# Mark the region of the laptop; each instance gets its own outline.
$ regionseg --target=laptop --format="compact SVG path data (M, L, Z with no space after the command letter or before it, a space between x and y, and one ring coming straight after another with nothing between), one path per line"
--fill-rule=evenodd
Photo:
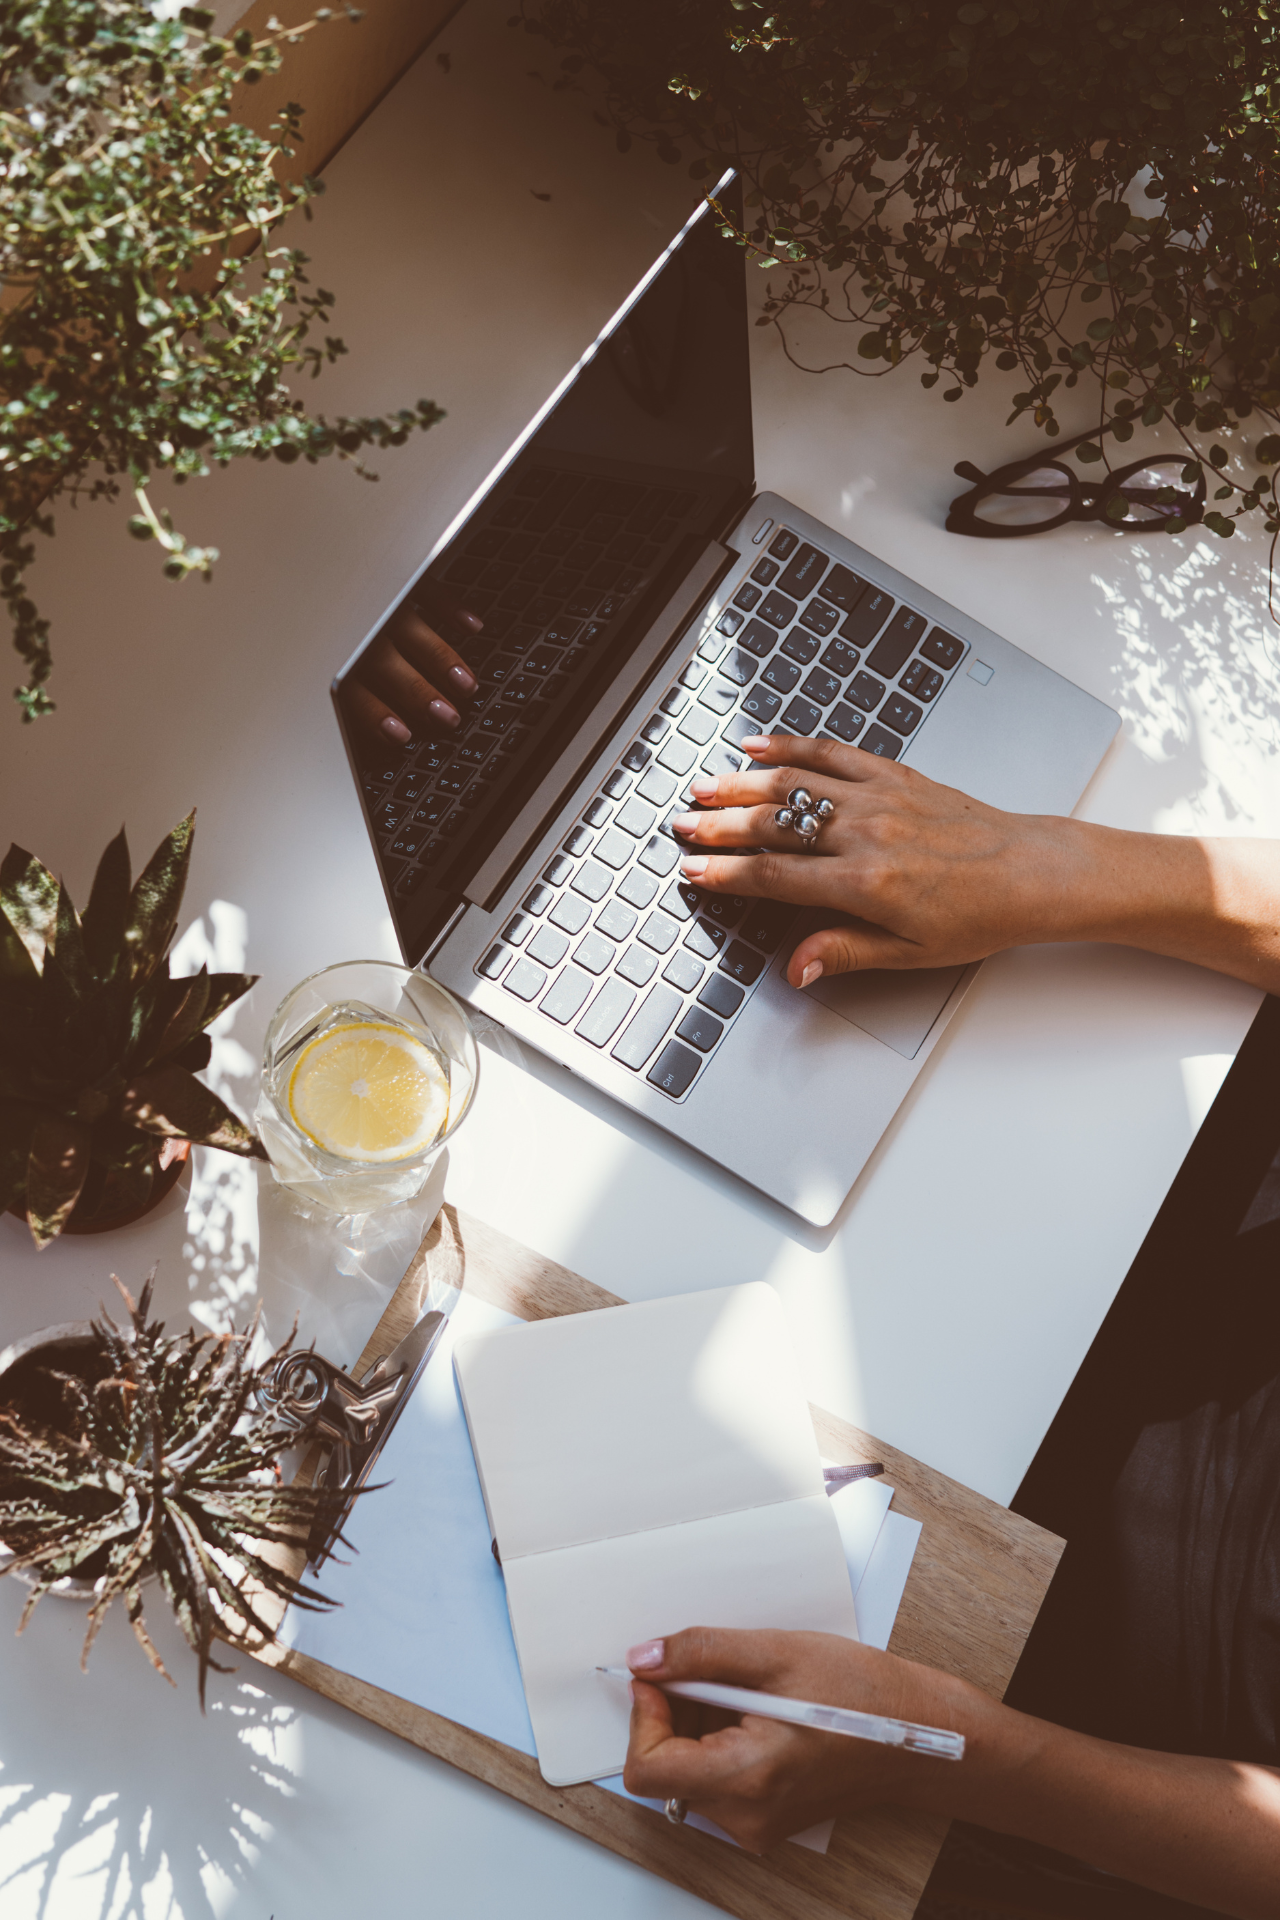
M695 774L739 769L743 736L765 731L835 739L904 763L1006 810L1070 813L1120 724L1112 709L755 480L744 256L701 208L665 250L560 390L548 401L333 683L335 701L402 951L470 1005L815 1226L829 1224L976 976L977 966L824 978L802 994L784 981L785 962L802 934L834 919L752 899L705 895L682 880L671 824ZM364 651L407 601L439 626L441 604L462 605L484 619L479 639L443 627L478 674L481 690L455 733L370 750L347 722L342 694Z

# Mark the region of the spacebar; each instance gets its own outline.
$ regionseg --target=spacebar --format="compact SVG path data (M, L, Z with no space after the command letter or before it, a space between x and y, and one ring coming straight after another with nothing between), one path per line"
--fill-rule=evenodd
M613 1057L634 1070L641 1069L653 1053L683 1002L679 994L664 986L654 986L632 1019L612 1052Z

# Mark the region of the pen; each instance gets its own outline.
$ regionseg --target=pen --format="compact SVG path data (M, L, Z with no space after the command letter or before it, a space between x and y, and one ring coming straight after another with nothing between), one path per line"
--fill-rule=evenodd
M912 1723L846 1708L838 1708L715 1683L712 1682L653 1682L666 1693L732 1711L861 1738L910 1751L956 1761L962 1758L965 1748L964 1736L953 1731ZM596 1672L630 1683L635 1676L625 1667L597 1666Z

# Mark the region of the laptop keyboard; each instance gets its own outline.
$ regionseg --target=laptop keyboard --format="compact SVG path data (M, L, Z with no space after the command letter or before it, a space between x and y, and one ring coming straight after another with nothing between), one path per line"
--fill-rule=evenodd
M460 832L471 823L550 708L563 705L674 541L685 532L696 495L537 465L527 470L470 535L443 574L451 593L484 620L484 634L466 642L466 657L481 682L481 692L465 710L459 730L422 741L363 770L362 787L388 885L398 901L408 901L438 874Z
M684 848L671 833L670 819L690 807L687 783L699 771L719 776L742 768L741 742L748 734L769 732L834 739L895 760L953 676L968 645L782 527L704 641L607 776L567 838L474 971L678 1100L686 1095L781 946L796 915L793 907L700 891L676 873Z

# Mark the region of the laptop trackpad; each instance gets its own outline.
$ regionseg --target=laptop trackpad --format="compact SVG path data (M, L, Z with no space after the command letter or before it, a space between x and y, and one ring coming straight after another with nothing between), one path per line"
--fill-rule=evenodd
M962 966L941 969L852 973L820 979L805 994L907 1058L914 1057L965 970Z

